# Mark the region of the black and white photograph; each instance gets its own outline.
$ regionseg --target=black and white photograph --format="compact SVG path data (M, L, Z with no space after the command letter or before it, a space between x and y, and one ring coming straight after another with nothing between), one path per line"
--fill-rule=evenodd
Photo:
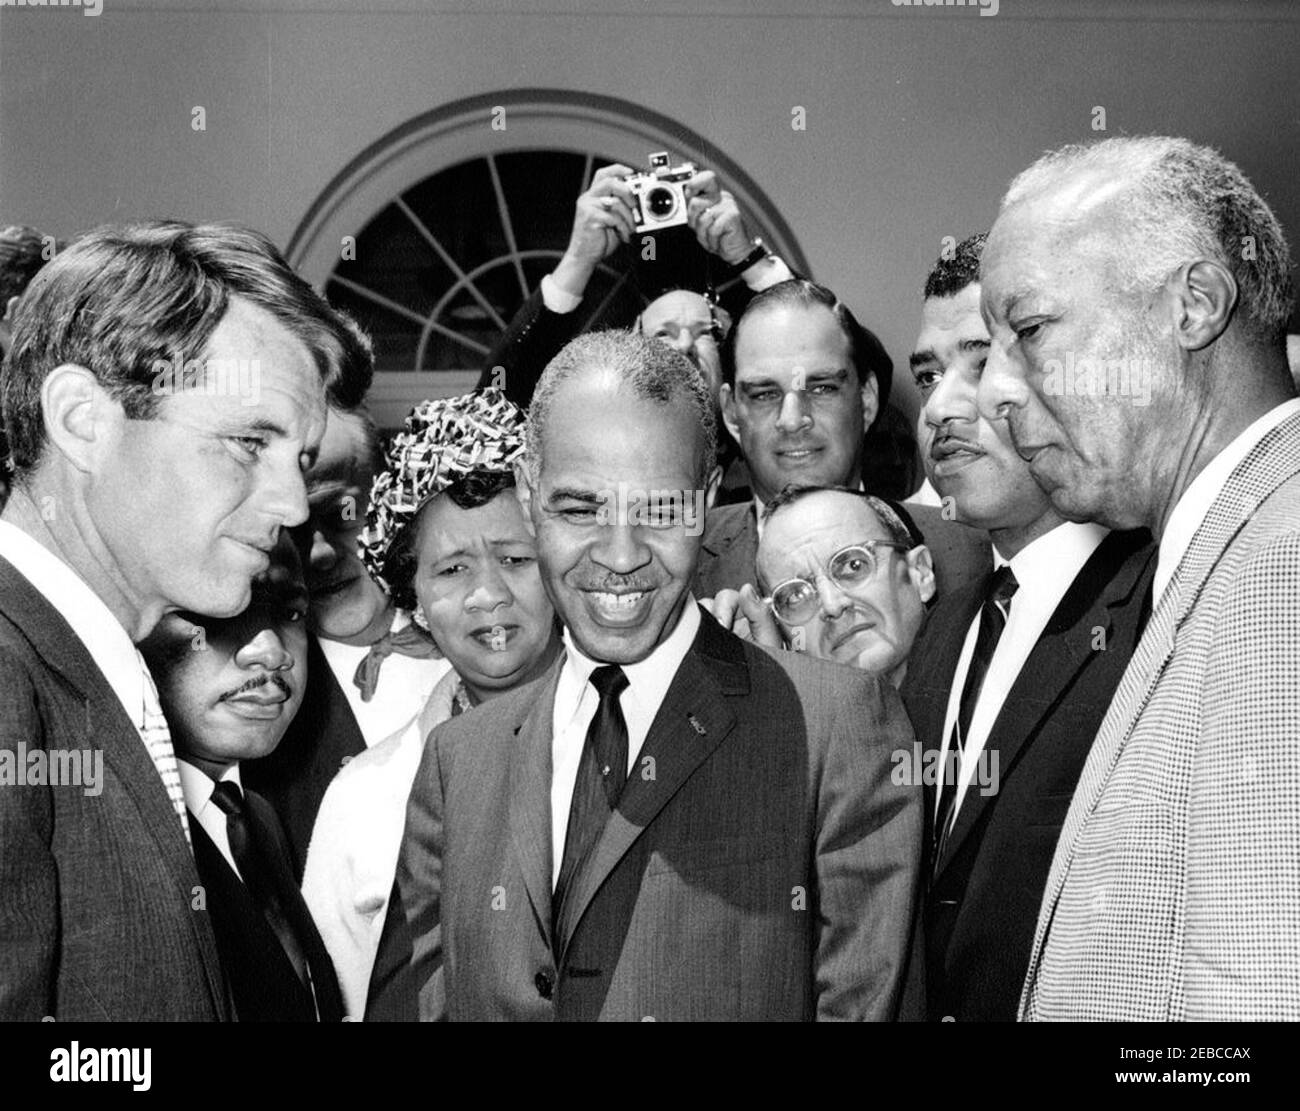
M878 1023L899 1093L971 1093L970 1061L1011 1057L1023 1089L1218 1091L1285 1076L1287 1023L1300 1021L1300 312L1300 4L1293 0L0 0L0 1005L15 1093L195 1092L197 1060L269 1072L262 1094L295 1090L279 1065L313 1060L307 1085L405 1083L393 1052L431 1078L466 1051L511 1074L512 1042L418 1022Z

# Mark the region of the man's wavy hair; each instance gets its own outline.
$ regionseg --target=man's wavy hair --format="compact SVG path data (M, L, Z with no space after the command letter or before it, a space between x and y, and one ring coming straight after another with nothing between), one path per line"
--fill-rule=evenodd
M850 359L861 385L872 375L877 383L878 397L877 420L887 407L892 385L893 364L882 343L874 333L862 325L842 301L828 288L803 278L793 278L762 290L751 299L727 336L721 350L723 381L734 388L736 376L735 349L745 323L760 312L779 306L823 307L832 313L849 343Z
M11 348L0 376L0 414L8 434L15 477L19 483L39 464L46 442L39 394L48 373L65 362L88 368L132 420L155 417L163 398L154 388L157 364L198 359L227 311L232 297L241 297L270 314L304 344L313 357L330 402L341 408L355 408L369 386L373 363L369 342L359 328L295 273L269 239L257 231L230 225L163 221L97 229L76 240L38 272L20 302Z

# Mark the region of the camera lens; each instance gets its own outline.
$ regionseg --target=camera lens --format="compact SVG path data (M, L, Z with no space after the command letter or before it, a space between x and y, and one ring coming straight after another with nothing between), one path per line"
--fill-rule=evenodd
M672 191L662 186L651 190L646 197L646 206L650 214L662 221L673 213L677 204L676 197Z

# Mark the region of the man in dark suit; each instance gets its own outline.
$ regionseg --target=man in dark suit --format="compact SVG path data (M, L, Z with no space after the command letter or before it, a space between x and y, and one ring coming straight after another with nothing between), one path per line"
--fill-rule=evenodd
M740 446L752 482L753 500L719 508L710 514L694 584L695 594L705 599L756 581L755 566L763 507L788 485L860 487L877 494L872 475L863 472L864 434L888 400L892 363L874 335L864 329L830 290L800 278L770 287L752 300L723 345L723 382L720 396L723 422ZM989 542L984 534L950 520L932 507L908 506L932 556L939 596L985 572Z
M1154 560L1148 532L1115 532L1063 520L1013 447L1005 422L981 418L974 401L990 339L979 309L978 267L983 235L963 241L952 259L941 259L927 280L921 332L910 365L925 402L920 430L928 474L938 493L955 504L959 519L990 530L997 566L938 602L914 648L902 692L916 730L918 753L898 769L905 775L925 772L930 885L924 906L925 974L930 1019L1014 1021L1043 890L1062 823L1094 737L1141 633L1145 601Z
M305 686L307 596L298 553L286 534L277 547L271 569L254 583L250 606L237 617L219 621L176 612L165 616L140 648L158 682L160 699L173 736L204 896L239 1021L340 1021L344 1010L334 969L292 873L287 841L269 802L241 784L240 762L272 752L301 704Z
M95 796L44 777L0 790L0 1019L201 1020L227 1017L228 1007L209 916L195 903L200 886L174 753L149 672L134 646L172 609L229 617L247 607L252 578L266 568L281 526L300 524L308 515L302 471L323 435L325 388L337 370L337 317L261 235L239 229L168 222L92 232L62 252L37 275L20 305L0 391L16 484L0 524L0 754L62 769L77 750L102 750L104 775Z
M619 333L597 333L572 342L548 367L532 403L520 491L537 534L543 579L566 628L566 654L545 677L433 732L408 804L406 836L371 986L370 1018L675 1019L893 1018L910 937L920 849L920 791L890 780L891 753L910 749L911 732L895 694L875 677L793 654L770 655L722 630L690 597L703 513L717 488L712 404L695 369L661 344Z

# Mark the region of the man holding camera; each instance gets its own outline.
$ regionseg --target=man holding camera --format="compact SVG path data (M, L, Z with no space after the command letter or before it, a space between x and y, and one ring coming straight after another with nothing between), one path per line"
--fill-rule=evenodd
M653 184L654 174L639 174L624 163L598 168L588 189L577 198L571 239L559 263L520 309L498 347L492 352L479 386L499 385L510 400L525 408L544 367L580 329L584 316L578 310L598 265L637 236L649 237L682 221L693 232L701 247L721 262L713 279L718 286L739 276L754 293L793 276L788 266L749 234L738 204L710 169L693 172L694 165L660 169L662 184ZM731 324L730 315L693 288L669 289L648 302L633 330L664 342L686 356L703 374L716 403L722 379L719 348ZM651 195L661 190L678 202L670 212ZM498 366L506 370L504 383L495 375Z

